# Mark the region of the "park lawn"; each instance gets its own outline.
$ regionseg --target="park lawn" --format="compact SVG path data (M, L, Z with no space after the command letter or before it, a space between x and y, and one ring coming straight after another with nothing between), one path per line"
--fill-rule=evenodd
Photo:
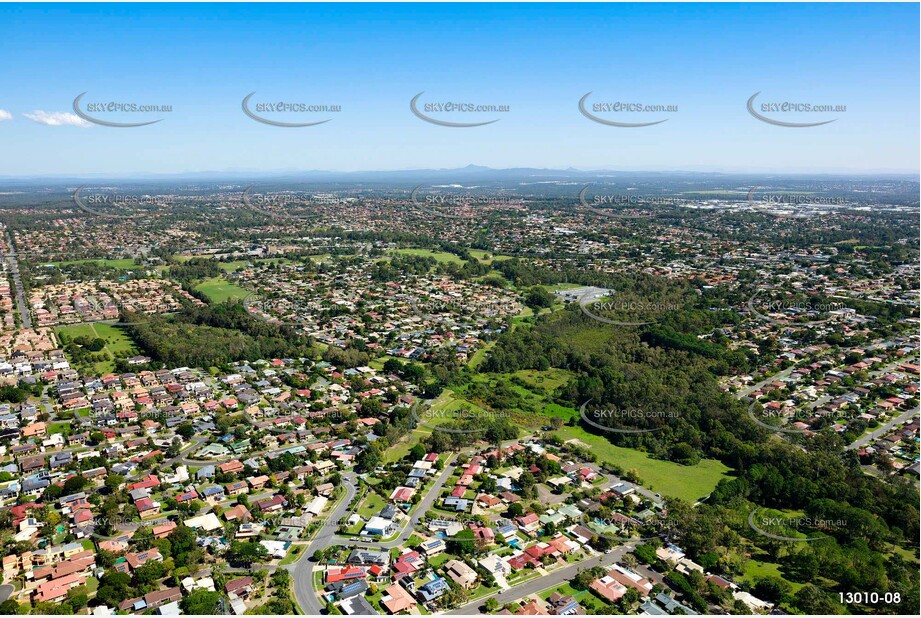
M250 262L249 260L236 260L238 261L224 262L217 262L218 266L223 272L228 273L234 272L241 267L245 267L249 266Z
M116 357L128 356L137 352L137 348L123 328L103 322L97 322L92 325L98 336L104 338L107 342L106 349Z
M744 565L742 578L752 585L755 585L755 579L759 577L773 576L787 581L792 587L792 592L795 593L805 584L795 582L788 579L783 575L778 564L770 562L753 559L749 559Z
M387 503L385 499L376 493L369 491L362 503L358 508L356 512L363 517L367 519L377 514Z
M463 395L455 392L449 389L445 389L433 402L430 407L427 415L424 411L420 416L420 426L424 423L428 425L437 425L452 422L455 418L450 414L466 407L484 415L488 415L488 411L477 405L463 398Z
M651 458L648 454L633 449L615 446L605 437L590 433L578 426L573 427L565 426L554 433L564 441L575 438L591 446L593 452L598 455L600 461L615 464L626 470L634 469L642 484L648 489L666 496L677 497L693 503L707 495L712 491L720 480L729 476L730 469L719 461L711 459L702 459L698 464L691 466Z
M126 270L151 270L155 267L144 266L135 264L133 257L124 259L89 259L65 261L53 262L49 262L43 265L63 266L77 264L101 263L104 267Z
M230 299L242 299L249 295L249 291L228 281L222 277L212 277L204 280L196 285L194 289L204 294L214 303L222 303Z
M471 369L475 370L486 360L487 354L495 345L496 341L492 341L475 351L468 361L468 365Z
M412 447L432 432L434 426L450 422L454 419L452 413L465 406L471 409L481 413L485 416L489 413L480 407L468 401L458 398L458 394L449 389L445 389L432 403L427 410L419 411L418 423L416 428L384 453L384 463L391 463L397 462L407 455Z
M569 419L577 415L576 409L553 403L545 405L543 412L547 417L551 418L556 417L564 419L564 421Z
M571 283L559 283L558 284L548 285L541 286L543 287L552 293L552 292L573 289L583 287L581 284Z
M415 429L393 446L388 448L384 455L384 463L394 463L404 458L410 451L414 445L418 443L425 437L431 434L431 430L422 427Z
M531 386L543 389L551 393L568 382L574 375L570 371L562 369L552 368L550 369L541 371L537 370L521 370L517 371L512 374Z
M383 371L386 362L391 359L400 360L400 362L404 362L402 360L390 355L385 354L385 355L370 360L368 364L370 366L378 371Z
M284 264L289 262L289 260L282 258L258 258L260 259L248 260L237 260L229 262L217 262L218 266L223 272L228 273L234 272L241 267L246 267L252 264L256 264L268 262L274 262L280 264Z
M114 371L115 367L114 359L129 357L139 353L138 348L123 328L106 322L94 322L63 326L56 328L58 334L64 333L73 338L85 336L93 338L99 337L107 341L103 351L107 352L113 360L97 362L92 366L92 370L100 375Z
M435 259L438 263L447 263L452 262L461 265L465 262L459 257L453 253L432 251L428 249L393 249L388 252L391 254L396 254L420 256L431 257Z
M488 251L476 249L470 249L469 252L473 257L487 265L497 261L502 261L512 259L513 256L501 255L496 255ZM491 257L486 258L487 254Z

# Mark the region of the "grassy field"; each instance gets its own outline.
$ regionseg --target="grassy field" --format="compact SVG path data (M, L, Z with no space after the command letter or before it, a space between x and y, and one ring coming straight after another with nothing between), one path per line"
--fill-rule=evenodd
M636 450L616 446L605 437L592 434L579 427L570 427L566 426L554 433L563 440L575 438L590 445L592 451L598 456L600 461L609 462L620 466L625 470L634 469L645 488L663 495L680 498L692 503L709 494L721 479L728 476L729 468L717 460L706 459L694 466L686 466L671 462L651 458L646 454Z
M56 423L52 423L48 426L46 430L48 434L63 433L69 433L70 428L70 424L65 422L60 422Z
M384 455L384 463L394 463L404 458L415 444L419 443L422 439L431 434L431 431L425 428L417 428L411 432L409 436L403 439L393 446L387 449Z
M261 258L263 259L247 260L239 260L228 262L218 262L218 267L226 273L234 272L241 267L245 267L252 263L259 264L269 262L274 262L280 264L288 263L290 261L283 258Z
M488 353L495 345L496 341L492 341L476 351L469 359L468 366L475 371L486 359Z
M375 492L369 491L359 507L356 511L358 514L367 519L377 514L386 504L386 500Z
M113 360L98 362L93 365L92 370L101 374L112 372L115 368L114 359L132 356L138 353L138 349L122 328L103 322L96 322L57 327L56 332L59 334L63 333L72 338L85 336L94 338L98 337L106 340L105 350Z
M393 249L388 253L395 254L433 257L438 263L444 263L453 262L459 264L465 263L458 256L451 253L443 252L437 252L426 249Z
M552 392L569 381L573 376L572 372L562 369L552 368L544 371L532 370L521 370L512 374L530 385L547 391Z
M196 290L203 293L214 303L222 303L229 299L242 299L249 295L249 291L234 284L221 277L216 277L203 280L202 282L195 286Z
M483 250L472 249L468 252L478 260L486 264L491 264L492 262L512 259L512 256L495 255ZM486 258L487 255L491 257Z
M412 447L432 432L432 426L449 422L453 419L450 414L463 406L476 410L484 411L481 408L463 399L457 397L453 391L446 389L433 402L426 413L420 413L420 423L410 434L402 439L384 453L384 462L389 463L394 463L407 455ZM438 416L443 412L444 416Z
M746 560L743 570L743 579L753 585L758 577L772 576L777 577L786 581L792 586L793 593L797 592L804 584L795 582L788 579L782 573L778 564L754 559Z
M135 263L133 258L127 258L123 259L89 259L54 262L49 262L42 265L65 266L75 264L99 263L107 267L125 270L146 270L155 268L151 267L140 266Z

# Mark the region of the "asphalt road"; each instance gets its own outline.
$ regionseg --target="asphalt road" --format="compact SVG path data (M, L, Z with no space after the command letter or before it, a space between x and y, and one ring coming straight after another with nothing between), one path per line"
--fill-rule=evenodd
M892 420L881 426L874 431L859 438L846 447L846 450L851 450L859 448L870 442L872 442L887 434L894 426L905 422L914 416L916 416L921 408L917 407L907 411Z
M623 558L623 556L634 548L636 542L631 542L620 546L606 554L566 566L548 574L511 587L506 590L484 597L459 608L446 612L447 614L462 615L476 615L482 613L480 609L488 598L494 597L501 606L505 604L559 585L572 579L582 570L597 566L609 566Z
M417 516L423 516L439 496L444 485L453 473L454 465L448 462L432 487L426 491L425 497L418 503L401 531L394 539L384 542L352 542L349 537L342 536L335 533L339 521L343 519L348 511L348 506L357 494L354 472L341 475L347 492L345 498L341 500L326 519L327 523L293 566L288 569L292 571L297 602L304 614L313 615L320 614L324 607L313 587L313 566L312 557L315 552L333 545L379 549L390 549L403 544L414 532L413 522Z
M19 270L16 251L8 230L5 230L6 242L10 249L9 260L10 272L15 288L17 306L21 319L21 325L23 329L31 329L33 325L29 309L26 301Z
M346 489L346 494L327 517L324 526L318 533L316 537L303 553L300 559L289 568L291 572L294 585L295 598L302 612L308 615L320 615L325 607L314 592L312 579L313 567L312 556L316 551L324 549L338 542L339 538L334 532L337 525L347 512L350 504L357 492L354 473L349 472L342 475L343 485Z

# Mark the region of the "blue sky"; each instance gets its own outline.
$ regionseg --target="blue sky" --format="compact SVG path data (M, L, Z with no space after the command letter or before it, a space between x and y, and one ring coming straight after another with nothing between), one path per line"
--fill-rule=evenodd
M917 171L919 167L919 12L918 4L583 4L401 4L289 5L1 4L0 9L0 175L113 174L219 171L362 170L458 167L473 164L495 167L575 167L584 169L844 172ZM116 121L164 120L138 129L74 125L73 98L86 90L85 101L172 105L171 113L95 115ZM423 102L449 101L509 105L509 113L430 115L447 121L501 120L475 128L449 128L424 122L410 112L409 100L423 90ZM255 122L241 111L241 99L255 90L254 101L341 105L341 113L262 115L291 123L334 118L314 128L280 128ZM834 123L810 128L779 127L756 120L746 110L746 99L760 90L759 102L806 102L848 106L845 113L773 114L777 119L803 122L836 118ZM679 106L677 113L597 114L604 118L637 122L669 118L664 124L640 128L609 127L587 119L578 111L578 100L591 90L590 103L620 101Z

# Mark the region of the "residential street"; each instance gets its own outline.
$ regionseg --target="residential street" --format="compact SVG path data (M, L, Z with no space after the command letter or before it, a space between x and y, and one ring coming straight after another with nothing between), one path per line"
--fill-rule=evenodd
M907 421L917 414L921 408L917 407L907 411L871 432L859 438L846 447L846 451L856 449L876 440L885 435L895 426L903 423Z
M336 544L367 548L384 548L389 549L398 546L407 541L414 531L413 522L416 514L423 514L432 506L439 495L445 483L452 475L454 467L449 461L436 480L434 485L426 491L425 497L417 504L402 530L394 539L383 542L351 542L350 538L336 534L335 530L348 511L348 506L357 493L354 473L343 474L343 484L347 489L346 497L340 501L331 513L325 518L326 524L296 563L289 568L293 574L296 598L301 610L307 614L319 614L323 607L313 588L313 566L312 557L315 552Z
M447 614L468 615L481 614L480 608L488 598L493 597L502 605L522 598L561 584L570 580L576 576L578 572L587 568L597 566L609 566L620 560L623 556L634 548L636 542L632 542L620 546L602 556L593 558L558 569L545 576L539 577L514 586L508 589L482 598L459 608L446 612Z

